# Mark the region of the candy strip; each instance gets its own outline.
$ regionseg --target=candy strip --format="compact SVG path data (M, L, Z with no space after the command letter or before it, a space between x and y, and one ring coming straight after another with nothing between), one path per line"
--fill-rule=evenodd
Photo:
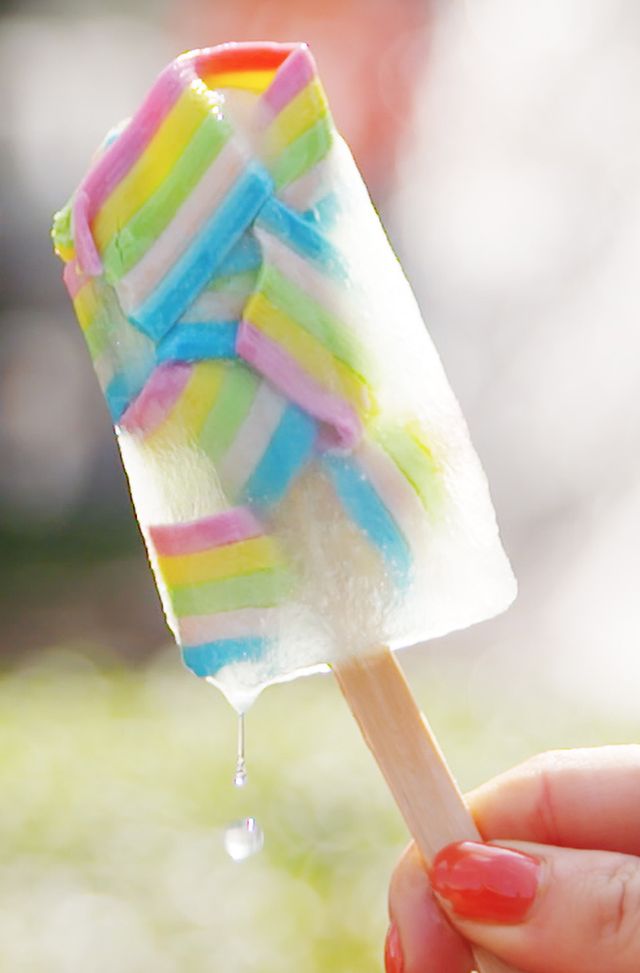
M253 233L249 231L244 234L223 259L218 267L217 276L224 277L259 270L262 262L262 256L260 247ZM214 285L216 278L213 278L211 284Z
M214 89L237 88L256 93L262 93L269 85L275 76L275 72L270 70L262 71L240 71L218 72L206 75L203 80L207 87Z
M54 251L65 263L75 261L76 258L75 247L71 225L72 206L73 200L71 200L58 212L54 216L52 231L52 235Z
M269 537L261 536L232 544L216 547L210 550L178 556L159 556L159 568L164 581L170 588L238 576L256 571L268 570L276 561L273 541Z
M316 75L315 63L307 47L303 47L293 51L279 69L272 83L263 95L263 103L269 107L272 113L276 114L286 107L305 87Z
M188 248L190 242L203 228L240 177L245 167L245 160L235 144L231 142L225 145L189 196L184 201L171 221L144 255L128 273L115 287L124 310L128 313L142 304L153 292Z
M268 126L264 134L265 144L265 151L267 156L279 154L313 126L328 113L328 103L320 82L314 77L281 111Z
M111 241L103 254L105 276L112 282L118 281L138 263L175 216L180 207L194 190L208 168L218 156L231 135L231 126L215 114L205 119L165 180Z
M341 278L345 276L346 271L343 260L335 249L323 235L318 232L314 226L272 196L262 207L257 220L257 225L280 239L289 247L319 267L328 274Z
M82 272L75 259L65 264L63 271L63 279L68 292L71 299L74 300L78 294L87 283L89 279Z
M373 440L365 438L358 447L355 456L360 467L401 531L408 543L413 545L417 532L424 523L424 507L414 488L385 450Z
M315 205L317 201L325 195L332 185L330 174L331 155L329 153L312 166L307 168L293 180L280 188L278 196L284 204L301 212Z
M179 362L161 364L153 373L138 397L134 400L121 417L120 426L130 431L139 431L148 435L162 423L180 396L191 376L193 366Z
M127 174L112 191L97 213L92 223L93 238L99 251L103 252L113 237L140 209L168 177L196 132L212 109L211 97L203 97L203 91L189 85L183 91Z
M241 294L247 296L251 293L255 286L258 274L251 270L228 275L216 274L208 284L206 289L200 297L204 298L205 294L217 294L232 297L238 296Z
M333 356L322 341L301 326L297 320L287 315L270 303L260 291L248 303L245 309L244 320L272 342L281 347L287 354L318 386L325 387L331 393L342 398L360 413L366 412L369 404L369 395L362 379L338 358Z
M332 128L329 116L322 118L287 147L270 165L270 169L277 192L281 190L301 176L324 158L328 153L333 143L333 137Z
M144 377L135 383L131 381L131 377L122 372L113 375L110 381L103 388L104 394L110 414L114 423L118 423L131 402L141 391L144 386Z
M200 292L216 270L223 256L241 236L271 191L271 182L260 168L250 165L207 223L143 305L132 313L131 318L143 332L156 339L165 334Z
M153 429L145 433L145 440L149 446L165 449L167 440L174 442L184 441L186 435L193 443L197 442L210 411L217 397L221 383L221 377L215 361L209 360L194 364L188 381L163 418Z
M235 290L229 287L216 290L209 288L201 292L194 302L190 305L180 319L180 324L190 324L238 319L241 315L251 291L245 287L238 286Z
M353 317L353 311L346 300L343 282L325 274L319 269L286 245L276 237L262 230L257 230L257 234L265 255L266 272L273 266L285 279L295 282L307 297L311 299L335 319L341 322L348 316ZM345 324L345 340L352 341L357 329L351 324L348 329ZM358 356L365 358L362 342L357 342Z
M350 458L330 455L324 456L324 463L339 497L347 513L384 557L396 583L403 587L408 583L411 571L412 557L409 545L399 529L395 521L375 490L363 475L357 463Z
M246 416L224 456L219 458L219 477L230 497L237 498L249 480L255 467L265 453L286 409L287 403L281 396L266 383L261 383Z
M187 616L180 619L179 630L183 645L192 646L216 640L247 638L254 637L259 633L265 636L275 635L278 630L278 609L269 609L246 608L238 610L202 616Z
M157 554L162 557L178 556L201 552L210 548L244 541L260 535L262 531L259 521L248 508L238 507L210 517L184 523L151 526L148 528L150 539Z
M269 262L264 266L259 283L259 292L263 294L270 304L294 321L325 346L337 360L349 367L355 375L361 375L365 354L357 339L341 321L327 310L307 292L282 273L273 263Z
M229 448L248 413L260 386L260 378L240 363L227 363L218 367L224 369L218 394L200 432L199 443L202 448L216 465Z
M407 427L393 427L377 426L374 431L374 436L391 458L415 490L427 512L432 514L438 510L442 497L442 481L441 472L428 446Z
M90 224L100 206L130 169L178 98L188 82L184 70L184 65L178 60L170 64L162 73L129 124L91 170L77 191L73 211L74 238L79 261L85 272L95 276L102 271L102 263L90 231Z
M223 44L213 48L195 50L177 60L188 60L192 62L197 73L203 79L221 73L235 73L245 71L277 71L291 53L298 49L300 45L293 43L253 42Z
M235 662L254 662L259 660L268 650L269 643L267 639L256 637L236 639L227 639L193 647L187 645L182 650L182 655L185 665L197 676L204 678L215 675L220 669Z
M248 321L242 321L238 333L237 350L243 359L254 367L280 389L283 394L310 415L321 421L326 422L335 428L340 444L347 448L354 447L361 435L361 422L355 409L341 397L336 395L322 387L309 376L280 345L268 338Z
M169 594L173 609L178 618L187 615L199 615L250 607L272 607L277 605L291 589L291 579L287 570L281 566L271 569L245 574L235 577L170 589Z
M238 328L238 321L182 324L177 325L158 343L156 357L158 362L171 361L201 361L211 359L227 359L236 357L236 344Z
M245 502L260 506L277 504L286 494L291 484L311 457L317 433L316 424L301 411L294 406L289 406L285 411L265 451L242 492L242 498Z

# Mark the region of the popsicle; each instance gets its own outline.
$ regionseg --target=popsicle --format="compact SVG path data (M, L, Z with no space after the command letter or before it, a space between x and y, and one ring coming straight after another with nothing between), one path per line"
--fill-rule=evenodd
M446 840L478 836L389 652L464 627L504 610L515 596L515 580L502 547L484 473L407 281L392 251L348 148L335 129L313 59L305 44L227 44L181 55L162 72L135 115L110 133L67 206L54 218L54 244L65 263L64 277L113 421L136 512L169 626L191 671L217 685L241 712L266 685L332 666L414 833L425 829L424 799L406 779L435 772L444 823L417 838L427 858ZM478 958L483 973L505 969L494 958ZM418 750L402 745L411 736Z

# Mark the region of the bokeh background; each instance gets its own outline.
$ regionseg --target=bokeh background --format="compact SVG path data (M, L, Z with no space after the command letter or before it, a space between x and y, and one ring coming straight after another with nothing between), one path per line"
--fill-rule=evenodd
M131 512L109 421L49 245L50 218L70 193L107 128L132 111L160 68L179 51L233 39L304 39L312 44L334 108L416 292L488 473L506 547L520 581L520 598L506 616L404 653L409 678L465 788L542 748L632 740L640 735L640 450L640 286L640 6L631 0L161 0L20 0L0 6L0 81L4 105L0 153L0 969L20 973L127 973L357 971L381 968L387 875L406 838L402 825L329 676L269 689L248 716L249 788L233 791L235 719L221 696L185 673L169 640ZM238 866L226 858L220 835L228 820L255 813L267 833L263 853Z

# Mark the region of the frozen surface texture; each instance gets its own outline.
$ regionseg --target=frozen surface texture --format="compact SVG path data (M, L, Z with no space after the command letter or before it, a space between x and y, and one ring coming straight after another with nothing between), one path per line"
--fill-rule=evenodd
M400 648L489 617L509 605L516 585L500 542L484 474L469 440L467 429L402 270L393 254L350 154L334 127L312 57L305 45L231 45L188 53L167 66L133 118L110 133L86 177L54 222L54 245L66 264L64 276L114 422L133 499L166 614L189 669L216 682L236 706L243 708L264 685L384 644Z

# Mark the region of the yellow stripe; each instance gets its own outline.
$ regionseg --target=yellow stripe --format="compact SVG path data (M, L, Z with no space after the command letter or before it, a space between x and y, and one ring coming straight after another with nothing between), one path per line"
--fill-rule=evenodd
M54 251L65 263L75 259L75 246L72 244L64 244L56 242L54 247Z
M367 412L370 400L365 383L346 365L337 359L315 338L299 326L296 322L270 303L263 293L259 292L250 301L245 309L245 318L251 322L266 336L278 344L299 363L306 372L321 385L351 402L361 412Z
M320 81L316 78L311 81L280 113L269 126L266 133L266 144L269 152L277 154L292 143L328 113L328 102Z
M203 76L204 83L211 89L232 88L239 88L261 94L271 83L275 75L275 70L258 70L254 71L244 71L222 72Z
M212 108L200 85L194 84L185 90L162 123L154 136L134 165L115 188L97 214L92 226L95 241L99 250L103 253L111 240L152 195L167 177L195 132Z
M186 387L165 420L151 432L146 441L150 446L159 445L159 441L168 437L173 440L182 435L197 443L205 422L218 396L225 373L225 363L220 361L205 361L195 365Z
M87 330L91 324L98 310L98 301L95 289L89 280L81 289L73 300L73 304L78 320L83 331Z
M159 558L159 566L162 577L169 588L219 580L268 569L275 567L278 561L277 550L272 538L258 537L194 554Z

